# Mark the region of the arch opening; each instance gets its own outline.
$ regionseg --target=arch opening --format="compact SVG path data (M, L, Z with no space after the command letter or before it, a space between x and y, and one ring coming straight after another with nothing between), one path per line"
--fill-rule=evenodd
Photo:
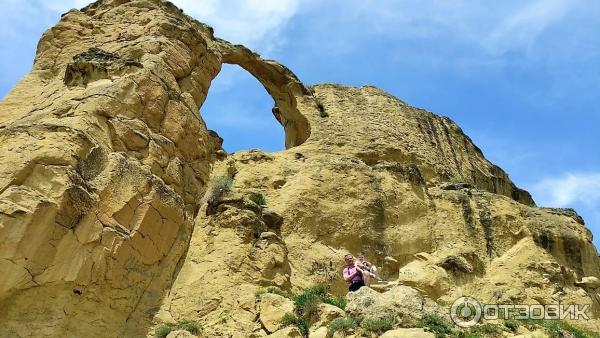
M218 75L214 78L208 91L206 99L200 108L200 113L208 128L214 130L224 140L223 148L229 153L257 148L266 151L279 151L285 149L285 131L281 124L272 116L273 100L265 90L258 80L249 73L236 65L224 64Z
M217 47L221 55L223 64L231 64L240 66L258 80L274 101L274 105L271 111L279 123L283 126L285 133L285 149L300 145L306 141L310 135L310 125L307 118L300 112L297 106L299 100L309 99L316 108L316 103L312 94L300 81L291 70L275 61L262 59L259 55L240 45L233 45L223 40L215 39Z

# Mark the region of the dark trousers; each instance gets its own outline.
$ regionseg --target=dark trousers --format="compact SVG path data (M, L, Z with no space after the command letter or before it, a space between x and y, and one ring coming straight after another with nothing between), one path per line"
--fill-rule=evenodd
M357 281L352 281L350 285L349 286L349 291L356 291L362 287L363 286L365 286L364 282L362 279Z

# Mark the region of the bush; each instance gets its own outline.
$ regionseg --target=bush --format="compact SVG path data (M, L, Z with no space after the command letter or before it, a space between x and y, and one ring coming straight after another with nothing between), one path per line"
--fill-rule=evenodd
M361 326L362 329L367 332L380 334L387 331L392 329L394 325L394 318L390 316L386 316L379 318L367 318L362 321Z
M294 297L294 306L295 310L298 315L307 319L311 319L317 315L317 307L322 301L322 299L316 295L308 292L304 292Z
M329 117L329 115L326 111L322 110L324 111L320 111L320 117L323 118Z
M161 324L156 328L155 332L155 336L159 338L165 338L169 333L175 329L182 329L187 331L193 334L197 334L204 329L202 327L199 323L189 320L183 319L178 321L175 325L167 324Z
M172 327L170 325L164 324L162 324L158 326L155 331L155 336L159 338L164 338L172 331Z
M280 328L284 328L289 326L293 326L297 325L298 321L298 319L295 314L291 313L287 313L281 318L280 323Z
M501 327L500 326L496 324L487 323L485 324L477 325L470 328L469 333L476 335L481 335L485 336L491 334L498 334L502 332L503 331Z
M551 338L557 338L565 336L561 331L566 331L571 333L576 338L580 338L599 337L599 335L576 328L565 322L553 320L529 320L525 321L531 324L535 324L544 327L549 333Z
M327 330L327 337L332 337L336 332L340 332L344 335L350 333L350 331L357 327L357 321L352 318L349 317L345 318L336 318L328 325Z
M435 334L436 338L444 338L448 335L453 333L452 326L448 323L441 317L435 314L427 314L415 325L418 327L427 327L431 332Z
M509 319L504 321L504 324L510 331L515 332L516 332L520 325L520 324L517 320Z
M207 201L212 204L220 200L223 194L230 191L233 184L233 178L227 175L220 175L213 178L209 192L207 195Z
M177 325L178 328L183 329L193 334L197 334L202 330L202 326L199 323L191 321L184 319L178 321L176 325Z
M309 320L317 315L317 308L318 304L322 303L324 299L328 298L327 287L325 284L317 284L310 287L294 297L294 305L296 313L301 316L308 320Z
M327 297L323 299L323 302L328 304L333 305L343 310L345 310L345 309L347 302L345 298L346 297L338 296L327 296Z
M265 206L267 205L265 197L260 193L252 193L249 198L250 200L260 206Z

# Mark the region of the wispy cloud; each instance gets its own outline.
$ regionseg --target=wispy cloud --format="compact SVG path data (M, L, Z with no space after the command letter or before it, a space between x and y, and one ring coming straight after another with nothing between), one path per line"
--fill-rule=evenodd
M525 4L517 8L510 14L499 22L483 41L483 46L490 52L494 54L502 53L512 48L519 47L530 47L540 35L547 27L563 18L567 14L569 10L576 6L578 1L574 0L536 0Z
M540 205L555 207L567 207L576 204L581 204L590 207L600 206L600 171L593 173L570 173L557 177L544 179L533 185L531 192Z
M183 8L186 13L200 21L213 26L216 35L235 43L240 43L262 51L274 48L277 44L281 30L294 14L298 11L300 0L209 0L203 1L191 0L172 0L175 4Z

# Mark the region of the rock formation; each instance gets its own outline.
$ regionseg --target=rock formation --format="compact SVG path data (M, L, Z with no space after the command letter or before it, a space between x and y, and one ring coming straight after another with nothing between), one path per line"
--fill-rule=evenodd
M185 318L204 323L206 336L260 337L270 333L260 321L262 305L257 303L253 292L268 285L294 291L320 281L330 282L333 292L343 294L345 287L339 276L343 253L362 251L382 268L385 277L415 287L432 301L448 302L467 294L488 302L589 303L593 319L600 315L596 282L600 276L600 262L590 234L580 217L571 210L537 208L527 192L516 187L503 170L486 160L482 153L452 120L413 107L374 87L350 88L330 83L306 88L288 68L214 36L211 28L192 19L170 3L160 0L100 0L80 10L71 10L40 39L33 68L0 103L0 274L0 336L5 337L136 337L152 335L157 324ZM285 151L270 154L255 150L226 155L217 134L207 129L198 112L223 63L237 64L255 76L274 99L273 114L285 130ZM220 177L232 178L232 186L215 199L209 186ZM580 325L597 330L599 322L595 319ZM264 196L267 207L259 205L251 196Z

